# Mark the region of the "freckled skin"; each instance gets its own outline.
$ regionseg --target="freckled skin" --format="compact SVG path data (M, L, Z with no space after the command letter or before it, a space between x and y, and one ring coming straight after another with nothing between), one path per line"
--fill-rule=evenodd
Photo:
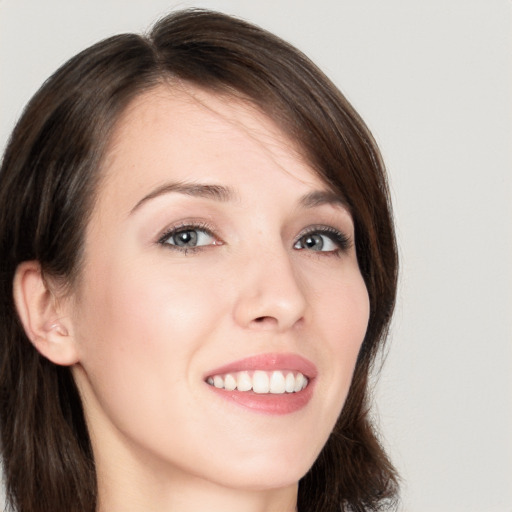
M354 245L344 249L326 236L324 251L297 247L297 241L312 225L333 228L354 239L352 217L340 206L329 204L305 208L299 199L310 192L327 189L270 120L250 106L196 89L170 89L163 86L136 99L118 122L103 171L105 176L87 232L82 284L75 292L70 314L80 362L72 369L83 398L97 463L101 510L235 510L294 510L298 480L306 473L326 441L345 400L369 316L368 295L358 267ZM272 352L298 354L312 361L318 370L313 396L307 406L295 413L276 416L262 414L239 407L217 396L203 380L208 371L247 357ZM176 192L159 194L133 209L144 197L167 182L219 185L235 191L227 201ZM201 246L178 249L174 244L177 238L161 240L173 228L200 224L208 233L199 232Z

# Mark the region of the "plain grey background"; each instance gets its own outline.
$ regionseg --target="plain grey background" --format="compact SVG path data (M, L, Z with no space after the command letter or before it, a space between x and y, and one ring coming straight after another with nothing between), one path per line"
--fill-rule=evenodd
M328 73L364 118L380 145L389 170L401 256L400 294L387 359L375 393L384 441L403 477L403 512L512 512L512 151L512 67L512 4L510 0L286 0L173 2L161 0L0 0L0 145L2 149L21 109L45 78L73 54L104 37L124 31L141 31L172 8L203 6L239 15L280 35L304 51Z

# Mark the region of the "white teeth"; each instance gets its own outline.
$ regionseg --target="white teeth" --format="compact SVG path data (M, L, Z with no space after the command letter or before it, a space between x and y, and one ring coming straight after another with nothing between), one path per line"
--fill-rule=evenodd
M237 385L237 383L235 379L231 374L227 374L224 380L224 388L227 390L232 390L236 389Z
M292 372L288 372L286 376L285 383L285 390L287 393L291 393L294 391L295 383L295 377Z
M295 380L295 384L294 391L297 392L303 389L305 377L301 374L299 373L296 378Z
M308 380L302 373L289 371L285 372L279 371L268 371L257 370L253 372L243 371L221 375L209 376L206 383L220 389L244 391L252 391L258 394L280 394L298 392L304 389L309 384Z
M239 372L237 376L237 389L240 391L250 391L252 388L252 381L251 377L248 372L244 371L243 372Z
M274 394L284 394L286 386L285 385L285 378L281 372L273 372L270 381L270 392Z
M258 394L268 393L270 389L270 383L269 378L266 372L262 371L255 371L253 375L253 391Z

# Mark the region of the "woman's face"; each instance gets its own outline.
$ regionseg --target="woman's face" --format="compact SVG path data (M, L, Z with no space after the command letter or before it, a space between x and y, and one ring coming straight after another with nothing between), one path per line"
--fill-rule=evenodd
M233 98L220 97L194 88L177 90L162 86L135 99L118 123L103 169L104 176L86 235L82 278L71 303L72 335L77 345L79 363L72 369L83 399L100 475L105 468L158 477L199 478L224 486L257 489L291 486L309 469L329 436L345 400L369 315L368 295L357 264L352 217L342 203L333 196L274 123L256 109Z

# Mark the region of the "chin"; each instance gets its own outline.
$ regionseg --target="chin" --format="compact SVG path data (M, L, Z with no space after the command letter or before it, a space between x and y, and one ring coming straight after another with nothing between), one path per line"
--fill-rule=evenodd
M228 461L220 467L216 466L208 479L224 486L249 490L268 490L289 487L297 484L300 479L307 473L315 461L317 456L311 456L298 459L296 455L292 457L288 457L284 454L271 453L267 454L260 453L246 458L229 465Z

